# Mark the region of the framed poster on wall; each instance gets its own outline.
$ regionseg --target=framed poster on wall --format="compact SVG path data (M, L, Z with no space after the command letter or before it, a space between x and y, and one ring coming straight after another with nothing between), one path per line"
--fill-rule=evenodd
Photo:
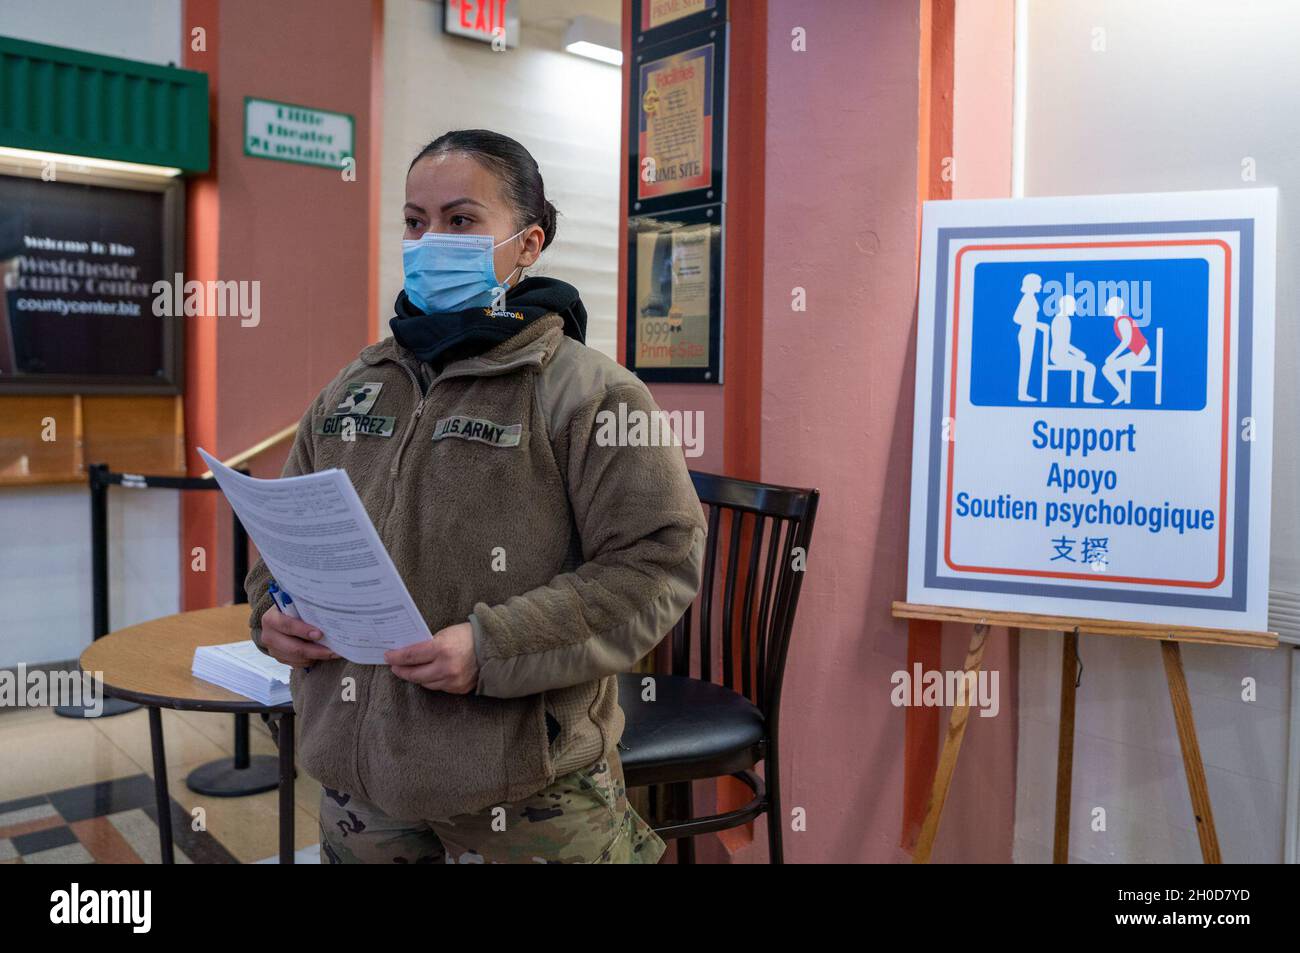
M628 265L627 367L646 382L721 383L723 222L721 204L629 219Z
M634 52L632 101L629 116L629 216L651 214L668 209L723 202L723 184L726 77L725 29L718 27Z
M42 180L39 167L5 166L0 175L0 273L3 277L3 295L0 299L0 393L99 393L180 394L183 370L183 320L156 314L154 284L182 272L184 185L180 179L130 178L62 170L55 181Z
M723 24L726 20L726 0L632 0L633 44L635 48L656 43L670 36L679 35Z
M1270 188L1226 191L925 203L923 220L908 577L909 603L1144 623L1260 631L1267 627L1273 420L1274 299L1277 191Z

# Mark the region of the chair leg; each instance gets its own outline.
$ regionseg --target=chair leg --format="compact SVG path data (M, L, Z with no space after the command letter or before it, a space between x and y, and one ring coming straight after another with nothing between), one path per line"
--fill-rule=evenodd
M673 820L684 820L693 817L694 813L691 783L688 781L675 783L670 786L672 807L671 812ZM693 837L682 837L675 840L677 851L677 863L682 864L695 864L695 843Z
M770 746L765 760L764 775L767 797L767 822L770 864L783 864L783 833L785 816L781 803L778 762L774 738L770 740Z

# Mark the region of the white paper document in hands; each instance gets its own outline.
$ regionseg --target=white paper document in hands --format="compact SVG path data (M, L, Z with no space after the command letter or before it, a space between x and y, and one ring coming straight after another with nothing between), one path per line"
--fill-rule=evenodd
M198 450L262 556L276 583L290 594L303 620L323 632L322 644L349 661L364 664L384 664L384 651L431 639L430 632L346 473L338 469L276 479L258 479L231 470L202 449Z

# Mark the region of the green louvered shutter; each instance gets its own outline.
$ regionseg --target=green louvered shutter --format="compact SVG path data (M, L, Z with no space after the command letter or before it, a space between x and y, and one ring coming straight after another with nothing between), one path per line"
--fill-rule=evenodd
M208 74L100 55L0 36L0 146L28 149L181 168L191 173L209 169L208 102Z

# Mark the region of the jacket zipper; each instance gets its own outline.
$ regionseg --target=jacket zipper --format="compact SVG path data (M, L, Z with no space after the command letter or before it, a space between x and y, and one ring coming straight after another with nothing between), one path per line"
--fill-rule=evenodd
M413 436L425 406L436 385L443 380L464 376L480 376L469 372L436 375L421 395L411 421L402 437L390 469L390 477L396 478L406 448ZM360 750L363 725L369 709L370 693L374 682L375 666L367 666L370 670L363 702L359 711L354 742L354 763L362 797L369 800L361 770ZM390 497L384 514L385 530L396 500L396 483L390 480ZM513 364L506 364L494 369L494 374L481 376L495 376L531 363L540 363L530 359ZM411 380L417 394L421 391L420 383L414 371L405 363L399 360L394 362L400 365Z
M413 417L406 430L399 445L389 475L395 478L398 474L401 460L405 450L418 425L419 420L429 396L432 392L432 382L427 391L422 393L416 407ZM399 360L399 364L411 379L418 394L421 390L419 380L409 366ZM393 485L393 494L395 500L396 487ZM393 502L390 500L390 511Z
M413 435L428 400L436 386L445 380L468 376L495 376L538 362L530 359L513 363L507 363L493 369L493 374L479 375L469 371L446 373L435 376L430 382L427 389L420 398L411 421L406 430L399 445L390 469L390 477L396 477L405 451ZM396 361L403 369L411 380L417 392L420 392L420 384L414 372L404 362ZM389 504L389 512L395 499L396 488L393 484L394 497Z
M360 752L364 722L369 709L370 697L375 675L376 666L367 666L370 670L367 678L364 699L359 709L354 740L354 763L356 767L356 774L361 796L369 801L369 796L362 775ZM390 476L396 477L404 450L412 437L432 388L421 395L412 419L402 437L390 470ZM396 486L390 481L389 487L391 495L384 514L385 529L395 503L396 495ZM397 361L410 378L417 393L421 390L419 381L414 373L405 363Z

